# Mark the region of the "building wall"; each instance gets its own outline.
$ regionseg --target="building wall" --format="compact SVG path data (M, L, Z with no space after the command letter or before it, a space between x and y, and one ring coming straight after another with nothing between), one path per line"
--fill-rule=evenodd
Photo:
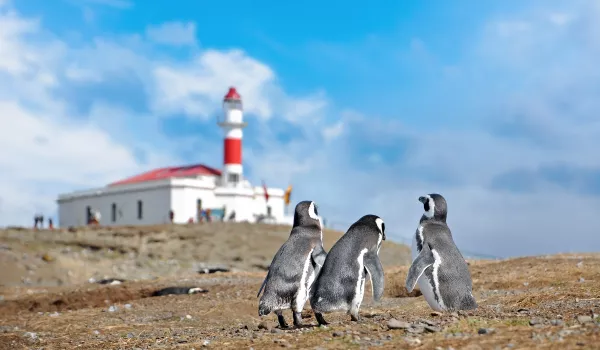
M101 213L100 224L104 226L133 225L145 225L165 223L169 221L169 215L171 201L170 188L166 186L123 192L106 192L95 195L85 196L59 202L59 226L63 227L74 226L82 226L87 224L86 206L90 206L92 210L97 210ZM138 218L138 201L142 201L141 219ZM113 222L112 207L113 203L116 206L115 217Z
M198 219L197 215L198 199L201 199L201 205L203 209L211 208L212 209L221 207L220 202L215 198L214 190L198 187L173 187L171 195L171 204L175 215L174 222L179 223L186 223L191 217L195 223Z
M94 210L99 210L101 214L100 224L108 226L125 225L141 225L160 224L169 222L169 211L173 210L175 223L185 223L191 218L196 222L198 218L198 199L201 200L202 209L225 209L225 217L228 218L232 211L236 212L235 221L255 222L259 214L267 215L267 205L262 187L233 188L215 187L215 179L190 179L176 178L171 179L96 189L63 195L59 199L59 226L64 227L86 225L86 206L90 206ZM281 223L290 221L284 212L283 190L272 188L268 189L270 197L268 203L271 208L271 215L275 221ZM142 220L137 218L137 200L142 200ZM116 204L116 221L112 221L112 203Z

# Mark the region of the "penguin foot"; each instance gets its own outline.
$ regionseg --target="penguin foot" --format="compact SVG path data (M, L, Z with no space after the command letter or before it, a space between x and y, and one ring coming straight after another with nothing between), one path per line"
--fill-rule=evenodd
M280 328L289 328L289 326L286 321L283 315L281 314L277 314L278 321L280 326Z
M315 316L319 325L327 325L330 324L326 321L321 313L315 312Z
M293 312L293 322L295 327L303 327L302 320L301 312Z

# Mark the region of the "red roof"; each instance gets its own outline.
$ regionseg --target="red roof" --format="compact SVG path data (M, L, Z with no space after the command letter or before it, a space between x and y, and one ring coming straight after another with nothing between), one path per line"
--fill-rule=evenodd
M221 176L221 171L201 164L196 164L192 165L175 167L168 167L156 169L108 184L110 186L139 183L150 181L166 179L170 178L191 177L200 175L217 176Z
M241 100L241 97L237 91L235 87L230 87L228 93L225 95L224 100Z

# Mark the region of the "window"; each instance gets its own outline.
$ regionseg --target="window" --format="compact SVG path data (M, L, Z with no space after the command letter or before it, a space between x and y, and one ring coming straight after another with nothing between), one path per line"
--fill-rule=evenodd
M116 203L113 203L111 209L111 218L112 222L116 222L117 210L117 208Z
M137 215L140 220L143 218L143 204L141 200L138 200L137 203Z
M269 216L269 218L272 214L272 210L271 206L267 206L267 216Z
M228 175L228 182L232 183L236 183L239 182L239 174L231 173L229 174Z

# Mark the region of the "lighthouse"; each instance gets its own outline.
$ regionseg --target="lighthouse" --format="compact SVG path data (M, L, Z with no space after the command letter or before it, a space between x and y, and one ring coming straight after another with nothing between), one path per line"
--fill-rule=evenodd
M242 183L243 177L242 152L242 147L243 129L248 124L243 121L243 110L241 97L234 87L230 87L228 93L224 96L223 105L223 117L218 123L224 133L224 162L221 180L222 187L237 187Z
M243 109L241 97L234 87L230 87L223 99L223 112L217 115L217 124L223 132L223 165L213 167L202 163L186 164L156 168L111 183L105 186L63 194L57 199L58 207L59 227L80 226L89 223L88 212L93 211L101 214L102 226L136 225L156 225L168 223L185 223L219 219L224 221L273 223L293 225L294 215L285 215L285 208L289 203L287 193L281 188L266 188L265 184L256 186L244 177L242 161L242 144L243 130L247 125L243 119Z

